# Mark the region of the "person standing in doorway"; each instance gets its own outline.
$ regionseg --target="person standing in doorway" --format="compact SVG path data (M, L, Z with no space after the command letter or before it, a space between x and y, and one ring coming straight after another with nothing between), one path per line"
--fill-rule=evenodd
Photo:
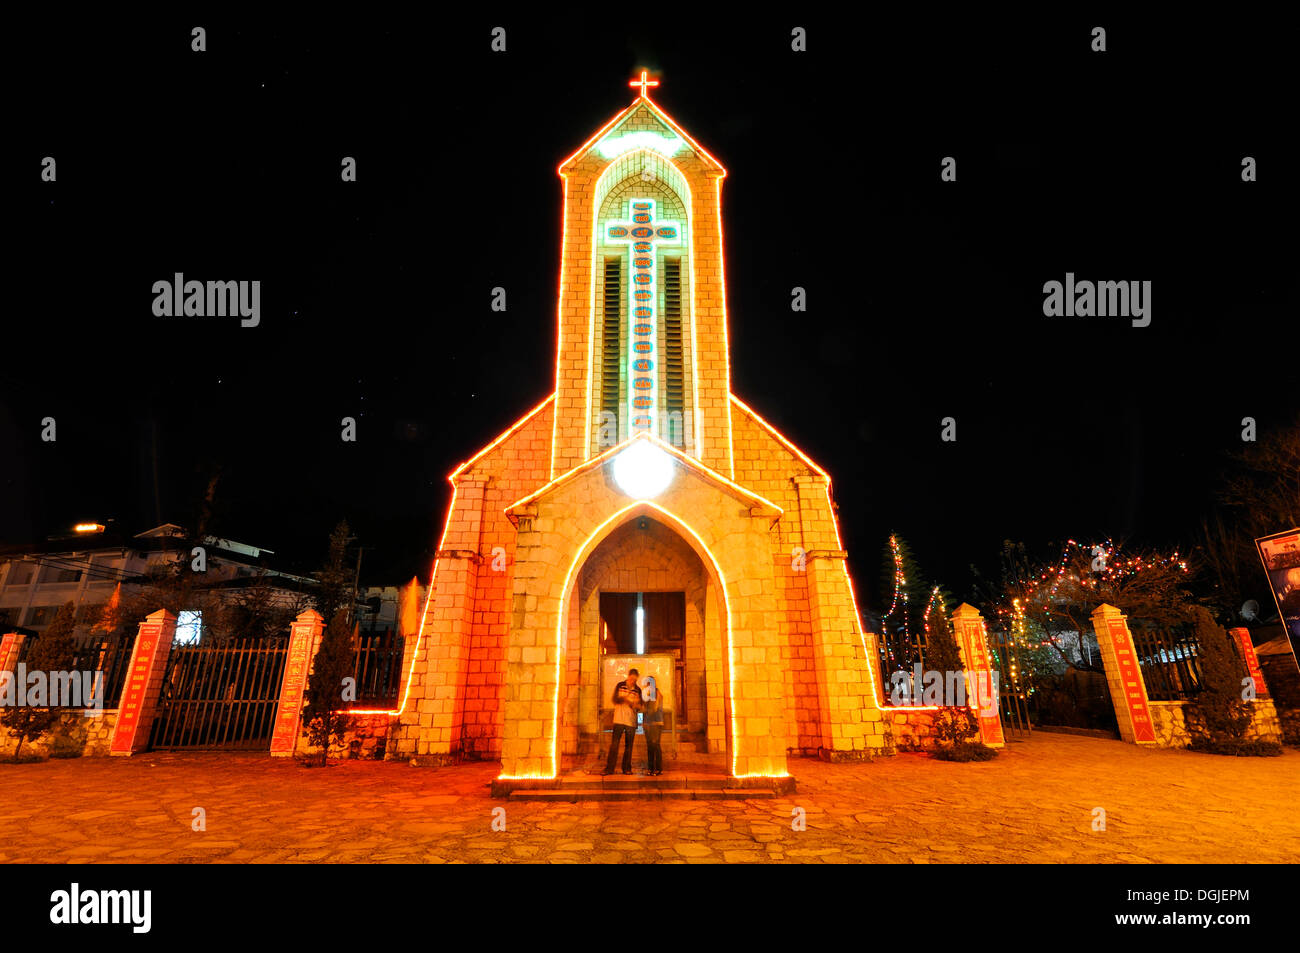
M658 692L654 676L647 676L640 682L643 705L643 724L646 741L648 773L653 776L661 775L663 771L663 756L660 742L664 726L664 717L662 699Z
M613 773L621 738L627 738L622 761L622 774L631 774L632 752L637 730L637 715L642 706L642 698L638 683L639 671L631 668L626 679L616 685L612 699L614 707L612 738L605 768L601 775L608 775Z

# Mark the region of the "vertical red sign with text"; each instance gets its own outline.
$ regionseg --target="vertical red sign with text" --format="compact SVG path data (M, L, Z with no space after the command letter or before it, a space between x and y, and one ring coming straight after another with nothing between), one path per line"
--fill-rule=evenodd
M145 726L142 721L142 716L148 703L148 691L158 654L158 644L162 630L161 622L147 621L140 626L126 681L122 691L117 718L110 746L110 754L129 754L142 749L145 740L137 737Z
M274 755L288 755L295 750L298 735L304 695L310 663L310 651L318 627L310 622L295 622L292 627L290 641L270 751Z
M1268 691L1251 637L1248 629L1240 627L1232 629L1230 633L1235 640L1246 666L1249 675L1254 683L1256 697L1268 697Z
M1109 630L1118 665L1120 681L1123 688L1123 702L1127 708L1133 728L1135 743L1155 743L1156 739L1147 697L1137 658L1124 619L1110 618L1108 622Z
M958 623L964 643L967 681L971 697L969 701L976 712L982 742L991 747L1002 747L1005 742L998 709L999 700L997 687L993 678L982 620L977 617L972 620L962 620Z

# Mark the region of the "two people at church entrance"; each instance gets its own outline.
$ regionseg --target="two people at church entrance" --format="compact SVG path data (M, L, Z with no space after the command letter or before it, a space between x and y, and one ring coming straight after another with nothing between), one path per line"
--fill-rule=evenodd
M663 768L662 748L660 743L663 730L663 717L662 704L653 675L641 681L638 670L631 668L626 679L615 686L612 699L614 708L612 737L603 775L613 774L621 742L624 742L622 774L632 774L632 755L638 724L638 714L643 714L647 751L647 769L652 776L662 774Z

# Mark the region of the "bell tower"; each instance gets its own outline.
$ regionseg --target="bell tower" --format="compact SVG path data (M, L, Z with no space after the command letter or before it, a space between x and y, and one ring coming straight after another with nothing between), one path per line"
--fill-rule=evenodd
M720 473L734 477L720 191L727 170L650 98L649 90L659 85L644 72L629 84L638 90L636 98L558 167L565 195L559 292L556 390L550 465L552 479L640 432L649 432Z

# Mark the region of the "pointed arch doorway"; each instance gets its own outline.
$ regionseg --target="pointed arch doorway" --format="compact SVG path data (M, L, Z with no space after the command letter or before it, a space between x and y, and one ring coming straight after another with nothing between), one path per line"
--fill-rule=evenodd
M612 689L633 668L654 676L663 694L665 779L687 774L727 774L730 754L727 620L724 585L707 554L701 559L697 546L663 514L650 508L632 513L594 545L576 572L567 600L563 643L565 666L560 714L561 774L599 774L610 744L613 716ZM632 765L639 778L645 769L646 749L643 727L637 734Z

